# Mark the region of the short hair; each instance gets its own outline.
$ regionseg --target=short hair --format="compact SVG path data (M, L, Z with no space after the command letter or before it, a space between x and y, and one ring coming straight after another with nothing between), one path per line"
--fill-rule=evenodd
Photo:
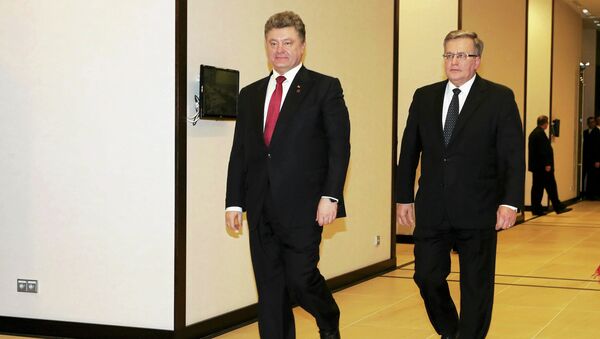
M539 127L544 125L550 122L548 116L542 115L537 118L537 126Z
M450 31L446 36L444 40L444 48L448 41L456 39L464 38L468 38L472 40L474 44L476 51L477 55L481 56L483 52L484 44L482 40L478 37L477 33L471 31L459 30Z
M298 33L303 43L306 35L305 26L300 16L295 13L291 11L284 11L273 15L267 20L265 24L264 31L265 37L270 30L280 28L293 27Z
M595 121L595 117L591 116L587 118L587 122L594 121Z

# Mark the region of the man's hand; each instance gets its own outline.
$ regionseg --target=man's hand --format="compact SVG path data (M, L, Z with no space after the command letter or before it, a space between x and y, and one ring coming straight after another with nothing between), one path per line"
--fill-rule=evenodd
M545 170L546 172L550 172L552 168L551 165L547 165L546 167L545 165Z
M412 203L406 204L396 203L396 211L397 223L403 225L414 227L415 223L414 204Z
M234 211L226 211L225 214L225 219L227 227L233 232L238 233L241 231L242 225L242 212Z
M497 220L495 228L496 230L507 229L515 225L516 218L517 212L514 210L506 206L499 206L497 213Z
M321 198L319 202L316 216L316 220L320 226L323 226L331 223L336 219L338 204L339 203L330 201L329 198Z

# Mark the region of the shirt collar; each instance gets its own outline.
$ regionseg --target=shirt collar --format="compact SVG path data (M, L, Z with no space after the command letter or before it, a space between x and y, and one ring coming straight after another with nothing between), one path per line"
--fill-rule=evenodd
M302 63L299 64L285 73L283 74L279 74L274 68L272 73L271 80L273 80L282 75L285 76L286 80L284 81L289 82L287 81L292 82L300 69L303 65Z
M450 91L451 92L454 88L458 88L461 90L461 94L468 94L475 80L476 76L475 74L473 77L462 85L458 87L457 87L449 81L447 82L446 91Z

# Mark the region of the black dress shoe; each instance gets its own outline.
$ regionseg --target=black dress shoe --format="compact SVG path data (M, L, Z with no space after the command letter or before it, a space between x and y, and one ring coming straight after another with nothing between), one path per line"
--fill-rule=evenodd
M455 336L443 335L442 334L441 339L453 339L457 338Z
M572 208L563 208L561 209L556 211L556 214L560 214L568 212L572 210Z
M342 338L340 336L339 330L336 330L332 331L320 331L320 338L323 339L338 339Z
M542 211L532 211L532 215L537 216L542 216L547 214L546 212Z

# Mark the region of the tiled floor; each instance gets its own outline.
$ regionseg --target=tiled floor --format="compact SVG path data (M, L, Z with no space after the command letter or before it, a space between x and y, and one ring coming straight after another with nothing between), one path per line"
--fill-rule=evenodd
M535 219L527 212L526 222L499 234L496 276L496 292L493 317L488 338L562 338L577 339L600 338L600 282L591 276L600 263L600 202L581 202L573 206L573 212L557 215L553 213ZM335 297L341 309L341 334L344 339L439 338L430 325L417 289L411 278L414 270L411 244L397 244L398 269L363 283L335 293ZM317 330L313 318L300 308L295 308L297 338L302 339L318 339ZM218 339L259 339L257 325L255 323L222 335ZM453 298L459 300L457 255L452 254L453 272L448 278ZM0 335L0 339L15 338Z
M558 215L551 213L542 217L533 218L530 213L526 213L526 222L499 234L496 276L496 291L493 318L488 338L570 338L600 338L600 282L591 276L600 263L600 202L581 202L573 206L573 212ZM341 334L344 339L429 338L439 338L430 325L416 286L412 280L413 268L412 245L398 244L397 251L399 269L334 294L341 309ZM313 318L300 308L295 308L297 338L318 339L317 330ZM248 339L259 338L256 323L222 335L218 339ZM458 301L458 256L452 254L452 272L448 279L453 297Z

